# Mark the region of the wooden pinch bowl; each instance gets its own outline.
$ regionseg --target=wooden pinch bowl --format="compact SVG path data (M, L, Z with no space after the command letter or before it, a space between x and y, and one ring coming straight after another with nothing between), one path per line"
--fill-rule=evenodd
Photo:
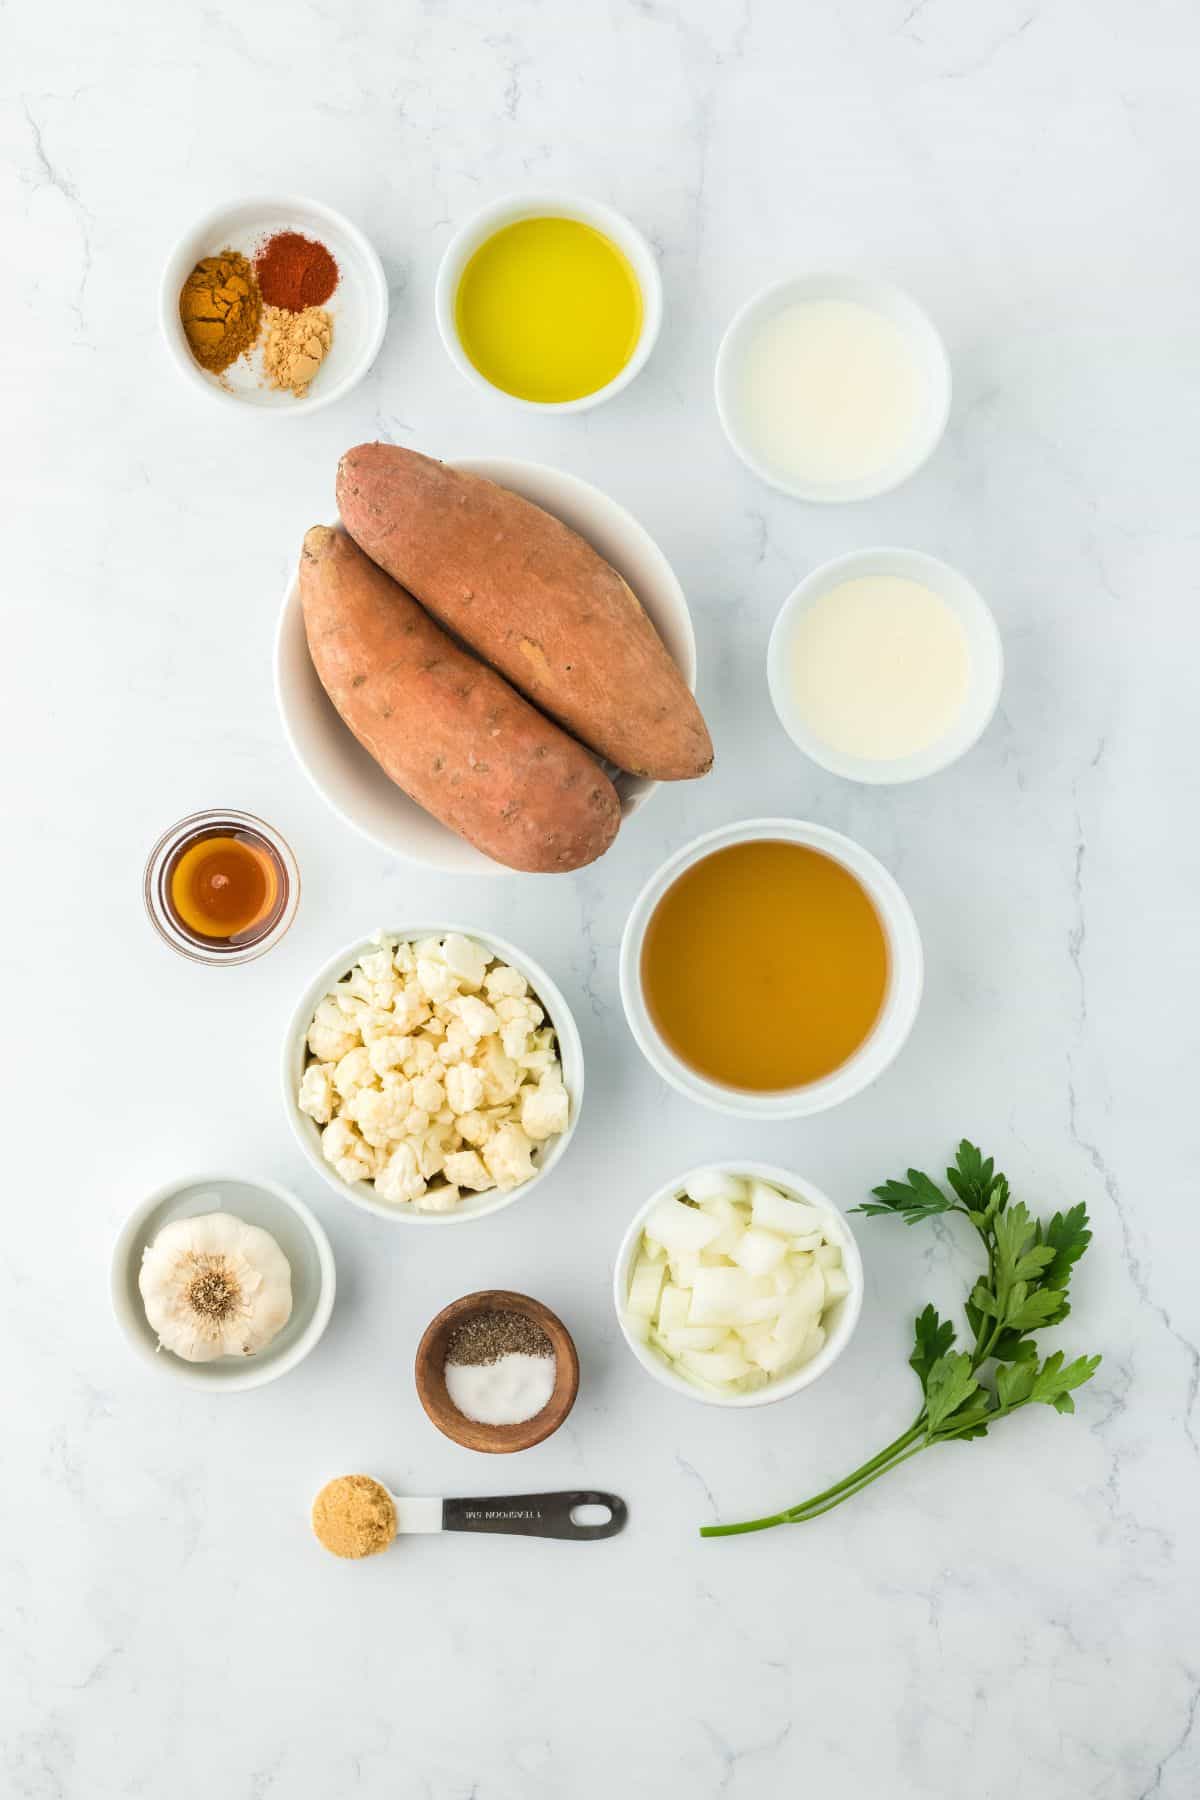
M562 1321L543 1304L527 1296L506 1290L482 1290L453 1301L432 1319L417 1348L414 1373L418 1396L429 1419L444 1435L465 1448L486 1453L510 1453L532 1447L552 1435L568 1416L577 1396L580 1366L574 1342ZM472 1315L494 1311L519 1313L540 1326L552 1343L556 1360L556 1380L551 1396L541 1411L522 1423L503 1425L482 1424L468 1419L454 1406L447 1391L444 1368L447 1345L452 1330Z

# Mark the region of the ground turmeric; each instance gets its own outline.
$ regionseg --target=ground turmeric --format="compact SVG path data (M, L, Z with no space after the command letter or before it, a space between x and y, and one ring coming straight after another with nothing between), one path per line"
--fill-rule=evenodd
M180 296L180 318L191 352L201 367L214 374L221 373L257 342L262 322L262 300L251 263L239 253L227 249L214 256L201 259L186 280Z

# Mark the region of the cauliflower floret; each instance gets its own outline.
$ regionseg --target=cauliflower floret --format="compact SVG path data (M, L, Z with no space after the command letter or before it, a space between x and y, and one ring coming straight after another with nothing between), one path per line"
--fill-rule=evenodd
M437 1060L437 1053L432 1042L425 1038L409 1039L410 1051L403 1064L404 1072L410 1079L414 1079L428 1072Z
M456 994L458 987L458 977L441 961L425 955L418 955L416 979L427 998L434 1003L447 1002Z
M332 1164L340 1177L347 1182L370 1179L373 1173L373 1164L366 1147L352 1126L343 1118L335 1118L324 1130L321 1137L322 1151L325 1160Z
M411 978L405 986L394 993L392 1004L392 1014L395 1021L395 1029L405 1034L413 1032L420 1026L426 1023L430 1016L430 1010L427 998L417 980Z
M412 1085L412 1103L432 1116L444 1105L445 1095L441 1081L434 1074L428 1073L417 1078Z
M502 1023L500 1033L501 1044L505 1054L518 1064L527 1052L530 1035L529 1021L524 1018L516 1018Z
M518 971L503 963L497 963L488 971L483 985L489 999L493 1002L502 997L521 997L528 993L528 985L525 979Z
M528 998L503 997L494 1002L494 1010L502 1023L518 1019L526 1019L531 1029L541 1024L545 1016L541 1007L533 1000Z
M363 972L370 983L386 982L391 983L394 977L394 965L390 949L385 947L365 954L360 957L358 966Z
M475 1065L483 1076L485 1098L490 1105L504 1104L515 1096L520 1084L519 1071L511 1058L507 1056L498 1038L488 1038L480 1047L475 1060Z
M495 1186L496 1182L479 1155L473 1149L447 1155L444 1161L443 1169L446 1179L461 1188L466 1187L479 1193Z
M411 1144L403 1143L394 1150L376 1178L375 1190L378 1197L388 1202L407 1203L422 1197L426 1190L426 1182L419 1169L416 1155Z
M394 950L392 960L397 973L403 976L410 976L415 973L416 965L416 959L411 942L406 941L397 944Z
M319 1003L307 1036L308 1047L320 1062L336 1062L359 1043L359 1033L343 1014L332 997L328 996Z
M406 1082L402 1089L360 1088L347 1103L343 1115L355 1124L368 1144L377 1147L384 1147L394 1140L405 1136L404 1123L410 1111L410 1099Z
M458 1116L456 1123L458 1133L465 1143L476 1146L481 1146L492 1133L492 1122L480 1111L474 1110Z
M445 1037L447 1029L446 1021L435 1013L422 1028L422 1034L436 1042L440 1042Z
M488 954L481 945L461 934L452 933L447 936L442 945L442 957L448 968L457 976L462 987L469 990L478 990L483 983L489 959Z
M423 1212L452 1212L460 1204L461 1196L458 1187L448 1184L443 1184L431 1188L415 1202L416 1209Z
M358 1028L363 1042L369 1045L384 1037L401 1035L401 1023L396 1018L390 1008L378 1008L364 1007L357 1020Z
M568 1096L563 1088L543 1087L524 1090L521 1097L520 1124L529 1138L536 1141L541 1141L566 1131L569 1113Z
M422 958L437 962L444 961L442 938L431 936L413 942L412 947L415 958L419 962Z
M494 1009L476 995L466 994L460 996L449 1005L448 1010L460 1023L473 1040L480 1040L498 1033L500 1021Z
M406 1036L388 1035L378 1037L369 1044L369 1055L372 1069L380 1076L401 1066L412 1053L412 1039Z
M402 1121L399 1131L394 1134L406 1138L421 1138L429 1128L430 1116L424 1109L416 1106L410 1106Z
M369 1050L361 1045L350 1051L337 1062L333 1077L333 1085L344 1100L351 1098L359 1089L373 1084L374 1074Z
M447 1145L438 1129L430 1129L416 1146L419 1172L427 1180L442 1170L447 1152Z
M445 1077L445 1098L455 1114L470 1114L482 1103L484 1092L484 1080L479 1070L469 1063L457 1063L447 1069Z
M533 1175L534 1169L531 1158L534 1146L520 1125L510 1121L500 1126L484 1148L482 1155L484 1163L502 1190L507 1191L521 1184Z
M356 964L350 973L344 985L348 995L368 1003L371 999L371 982L360 963Z
M332 1066L324 1063L313 1062L304 1070L298 1094L298 1107L320 1125L329 1123L333 1115L334 1101L332 1086Z

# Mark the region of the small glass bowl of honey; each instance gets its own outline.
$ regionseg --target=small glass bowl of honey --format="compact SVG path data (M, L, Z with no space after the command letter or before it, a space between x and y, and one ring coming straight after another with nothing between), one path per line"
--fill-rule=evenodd
M281 939L294 918L299 899L299 872L291 849L274 829L253 815L233 810L208 810L182 819L161 836L148 859L144 879L144 898L151 921L165 941L179 953L202 963L225 965L243 963L263 955Z

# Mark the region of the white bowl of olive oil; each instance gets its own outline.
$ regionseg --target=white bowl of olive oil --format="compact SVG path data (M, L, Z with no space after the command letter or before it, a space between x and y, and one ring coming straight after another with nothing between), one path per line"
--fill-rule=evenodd
M473 386L529 411L573 414L589 409L623 391L644 366L657 340L662 320L662 290L657 261L643 234L623 215L604 204L576 195L532 193L509 195L481 209L460 228L443 254L434 293L438 330L452 362Z
M898 883L868 850L825 826L789 819L767 818L735 823L696 839L661 866L639 894L627 922L620 951L620 987L628 1023L642 1052L661 1077L689 1098L720 1112L763 1120L812 1116L849 1100L877 1079L899 1054L916 1020L923 986L923 952L916 920Z

